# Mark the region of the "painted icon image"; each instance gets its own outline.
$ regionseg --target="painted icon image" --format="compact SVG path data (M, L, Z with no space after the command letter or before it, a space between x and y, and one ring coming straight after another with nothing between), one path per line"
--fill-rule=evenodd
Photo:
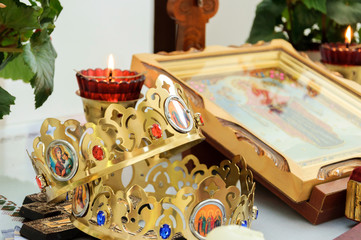
M339 99L346 99L348 95L338 96L337 90L330 86L323 85L318 78L307 79L301 74L292 74L281 68L263 68L244 71L237 71L230 73L219 74L215 76L196 76L185 80L189 85L227 113L245 128L249 129L252 133L288 159L291 159L301 167L313 166L335 160L335 155L339 159L346 159L361 151L361 146L357 143L361 136L361 115L346 103L341 103Z
M191 117L185 106L181 101L181 100L176 97L173 97L168 100L166 104L167 116L168 120L175 129L184 132L186 132L190 130L192 123Z
M201 203L196 211L194 212L192 217L193 223L192 230L194 234L198 237L206 237L209 232L215 228L221 226L223 223L224 213L223 206L221 203L215 202L213 200L203 204Z
M48 165L56 179L62 181L71 179L75 173L77 169L77 161L76 157L75 152L72 148L72 146L62 141L54 141L49 145L47 153L47 157Z
M89 202L89 190L87 185L85 184L74 189L73 194L73 199L72 206L73 214L78 217L79 217L83 216L86 212L88 208Z

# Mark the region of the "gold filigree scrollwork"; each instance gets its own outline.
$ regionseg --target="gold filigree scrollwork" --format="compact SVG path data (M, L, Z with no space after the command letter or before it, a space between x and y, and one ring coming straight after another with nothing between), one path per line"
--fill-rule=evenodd
M115 137L116 146L123 151L131 152L137 151L137 149L150 148L150 145L155 145L164 144L165 139L180 133L172 127L165 117L165 102L170 95L178 95L190 109L188 100L182 88L177 84L169 90L163 87L164 82L158 81L157 82L156 88L152 88L147 91L145 100L139 103L136 108L131 107L127 108L119 104L110 105L105 112L104 118L99 121L99 123L108 134ZM154 124L158 124L162 130L166 133L166 136L158 139L153 139L148 130Z
M113 183L122 178L122 174L130 174L120 170L109 176L101 178L101 183L94 187L94 192L91 196L91 210L82 218L72 217L72 221L77 227L90 234L101 238L106 237L129 239L137 239L152 238L161 239L159 232L163 225L168 225L172 231L169 239L176 235L181 235L187 239L193 239L194 235L191 229L192 218L194 218L194 211L202 202L215 201L224 207L224 224L242 224L245 220L249 225L253 219L253 206L255 185L251 174L245 164L243 158L236 158L232 161L226 160L221 163L221 167L215 167L207 168L206 165L200 164L196 157L189 155L182 160L172 162L168 159L156 157L134 164L130 183L123 189L123 184L117 185ZM110 212L107 225L101 226L94 223L95 215L100 211L106 211ZM188 169L187 164L191 161L195 162L193 169ZM240 184L240 189L234 185L239 181L246 184ZM236 165L236 161L240 162L241 169ZM107 210L104 206L110 206L111 210ZM228 178L236 178L231 180Z

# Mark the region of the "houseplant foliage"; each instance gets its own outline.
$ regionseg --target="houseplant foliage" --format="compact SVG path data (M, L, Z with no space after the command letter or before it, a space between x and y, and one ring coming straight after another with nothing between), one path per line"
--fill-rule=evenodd
M330 42L344 42L344 33L349 24L355 31L357 22L361 22L361 0L264 0L257 5L256 14L250 34L246 42L254 43L260 40L269 41L276 38L280 38L288 40L297 50L311 50L318 49L321 43Z
M37 108L41 106L52 92L53 86L55 59L57 55L51 41L50 35L55 27L54 22L62 10L62 6L58 0L28 0L28 4L23 3L18 0L0 0L1 5L0 12L0 77L16 80L22 80L27 83L30 83L34 90L35 98L35 107ZM15 97L4 89L0 87L0 119L10 112L10 105L14 104Z

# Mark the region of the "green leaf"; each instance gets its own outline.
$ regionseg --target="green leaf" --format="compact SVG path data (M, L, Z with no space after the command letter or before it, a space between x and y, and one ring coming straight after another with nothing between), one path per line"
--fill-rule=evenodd
M288 8L284 8L283 12L282 13L282 18L286 19L285 26L287 30L290 30L292 28L291 23L291 21L289 21L290 17L289 13Z
M305 5L300 2L298 2L294 7L293 14L293 18L291 35L290 39L292 39L292 44L297 48L300 50L301 45L304 45L307 39L304 34L305 29L311 29L312 26L321 19L322 15L314 9L308 9Z
M294 5L294 16L293 14L294 20L294 25L293 27L301 28L303 29L310 28L316 23L321 20L322 15L314 9L307 9L305 5L301 3Z
M2 61L0 65L0 71L6 67L6 65L16 57L18 53L8 52L2 52L3 57Z
M0 87L0 120L1 118L2 120L4 115L8 115L10 112L10 105L14 105L15 103L15 97L8 93L7 91Z
M37 6L37 5L36 1L38 0L29 0L29 3L33 6Z
M0 25L4 25L8 28L12 28L20 32L29 30L30 29L35 29L40 28L39 24L38 19L42 11L40 7L34 6L29 6L23 3L18 0L1 0L1 2L7 6L4 8L0 9Z
M0 70L0 77L7 79L20 80L22 80L27 83L34 77L34 73L31 70L25 63L24 58L24 54L20 53L12 60L8 62L4 68Z
M314 9L319 11L324 14L326 14L327 11L326 0L303 0L303 2L309 10L310 9Z
M22 3L18 0L1 0L1 2L7 6L0 9L0 46L5 47L20 47L22 42L28 41L34 30L40 28L40 24L38 19L42 11L42 9L37 6L28 6Z
M37 108L41 106L46 100L53 90L53 83L55 64L55 59L57 55L55 50L46 31L42 31L40 32L34 33L30 41L30 46L28 43L24 48L24 58L25 62L36 75L30 81L31 85L34 89L35 99L35 107Z
M281 22L282 13L286 7L286 0L279 0L275 1L269 0L264 0L257 5L256 14L249 37L248 36L247 42L251 43L255 43L260 40L269 41L276 38L281 38L285 39L284 33L275 31L275 26Z
M333 20L337 23L341 25L346 25L353 24L359 22L361 22L361 1L359 0L328 0L327 3L327 15Z
M46 28L48 30L48 34L50 34L53 30L55 27L54 23L56 19L59 15L63 8L58 0L41 0L41 2L43 9L44 9L42 14L41 15L40 20L41 28L44 29Z

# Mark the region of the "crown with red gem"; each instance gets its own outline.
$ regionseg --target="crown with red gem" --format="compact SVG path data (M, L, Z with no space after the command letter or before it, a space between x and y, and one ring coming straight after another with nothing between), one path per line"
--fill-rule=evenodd
M103 103L92 100L85 105L88 110L99 108L102 112L95 115L100 116L95 123L89 122L83 125L75 120L68 120L63 123L56 119L47 119L43 122L40 132L40 136L35 139L33 145L34 150L30 157L37 175L36 179L42 191L46 193L49 201L56 200L64 194L83 184L90 182L103 176L151 157L158 155L165 157L184 150L202 141L203 137L199 128L203 123L200 114L193 114L185 93L181 87L167 78L161 78L157 80L156 87L148 90L144 99L134 102L134 106L125 105L120 102L111 104L105 109L98 106ZM96 105L93 109L91 104Z
M252 220L256 219L258 212L257 208L253 206L255 185L251 171L247 169L245 162L241 157L235 157L232 161L226 160L221 162L219 166L208 167L200 162L194 155L188 155L182 160L171 161L166 158L155 157L136 163L128 168L120 170L74 189L72 196L72 213L71 220L76 227L88 234L100 239L204 239L211 230L222 225L235 224L250 227Z

